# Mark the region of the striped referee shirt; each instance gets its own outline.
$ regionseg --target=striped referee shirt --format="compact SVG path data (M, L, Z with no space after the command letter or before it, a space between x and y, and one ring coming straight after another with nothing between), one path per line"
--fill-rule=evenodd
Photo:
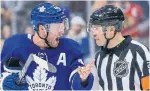
M115 47L110 49L101 47L101 50L96 53L96 58L95 65L97 69L99 80L99 84L102 88L104 90L137 90L146 89L150 89L150 83L149 85L150 77L150 54L148 50L145 46L140 43L136 41L132 40L130 36L126 36L124 41L122 43Z

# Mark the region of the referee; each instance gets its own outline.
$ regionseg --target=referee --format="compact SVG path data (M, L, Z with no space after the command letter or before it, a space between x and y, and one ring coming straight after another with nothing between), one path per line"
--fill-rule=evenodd
M150 83L149 85L150 77L150 54L147 48L139 42L132 40L130 36L122 36L121 31L123 27L124 16L122 12L119 8L112 5L107 5L95 11L90 17L89 26L88 31L91 32L98 46L101 46L99 51L96 54L96 58L95 65L97 69L99 80L99 84L103 90L146 90L150 89Z

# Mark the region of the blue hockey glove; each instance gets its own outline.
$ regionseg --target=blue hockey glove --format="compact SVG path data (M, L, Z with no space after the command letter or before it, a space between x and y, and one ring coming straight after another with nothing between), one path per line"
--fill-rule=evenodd
M28 89L28 85L26 81L24 79L20 82L17 81L19 81L19 77L18 73L13 73L9 75L5 78L4 79L2 82L2 89L5 90L27 90Z

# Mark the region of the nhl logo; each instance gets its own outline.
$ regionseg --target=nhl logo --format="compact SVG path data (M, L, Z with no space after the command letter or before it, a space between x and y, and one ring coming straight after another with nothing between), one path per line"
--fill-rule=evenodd
M114 63L114 69L113 70L114 76L121 78L127 76L127 75L129 71L128 67L128 63L125 59L123 60L118 60L115 62Z

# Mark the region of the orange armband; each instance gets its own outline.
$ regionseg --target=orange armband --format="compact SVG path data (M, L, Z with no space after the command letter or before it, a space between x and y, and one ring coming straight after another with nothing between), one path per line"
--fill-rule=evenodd
M141 80L143 90L147 90L150 89L150 83L149 85L150 81L150 76L145 76L147 77L143 77Z

